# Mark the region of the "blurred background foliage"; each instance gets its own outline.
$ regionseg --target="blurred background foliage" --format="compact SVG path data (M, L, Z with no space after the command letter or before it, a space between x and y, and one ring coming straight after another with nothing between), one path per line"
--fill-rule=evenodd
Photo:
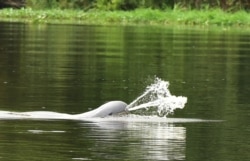
M144 8L159 9L163 10L171 8L172 9L202 9L217 8L221 8L228 11L243 10L248 10L249 12L250 6L250 0L41 0L0 0L0 5L2 8L11 6L16 8L20 8L24 6L29 7L35 9L50 9L54 8L67 9L75 9L88 10L92 9L107 10L133 10L139 8Z

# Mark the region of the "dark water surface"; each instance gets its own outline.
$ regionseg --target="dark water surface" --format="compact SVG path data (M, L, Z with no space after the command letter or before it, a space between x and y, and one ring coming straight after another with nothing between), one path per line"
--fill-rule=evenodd
M250 129L249 125L250 107L250 33L241 29L206 29L176 28L113 26L43 25L8 23L0 23L0 110L7 111L53 111L73 114L85 112L111 100L122 100L128 103L132 101L144 91L145 87L151 83L155 75L170 82L170 90L172 94L187 96L189 101L183 110L176 110L172 118L196 118L214 120L225 120L221 122L186 122L128 121L101 121L29 120L0 120L0 160L9 161L46 160L156 160L222 161L237 160L246 161L250 160Z

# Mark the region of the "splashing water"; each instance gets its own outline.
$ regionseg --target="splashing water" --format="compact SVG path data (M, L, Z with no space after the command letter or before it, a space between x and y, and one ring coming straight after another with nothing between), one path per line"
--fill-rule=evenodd
M133 111L141 109L147 109L145 110L152 109L156 109L159 116L165 116L173 113L175 109L180 108L178 109L183 109L187 101L187 97L181 96L177 96L171 95L171 94L168 88L169 86L169 82L162 80L159 78L155 78L154 83L147 87L145 92L133 101L127 106L127 110L129 111Z

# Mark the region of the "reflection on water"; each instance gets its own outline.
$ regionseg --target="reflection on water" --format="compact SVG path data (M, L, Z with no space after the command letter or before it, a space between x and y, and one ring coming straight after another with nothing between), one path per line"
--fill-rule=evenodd
M99 160L161 160L185 160L186 142L186 128L181 125L175 125L171 123L163 122L139 122L109 121L87 122L43 121L18 121L20 122L10 121L5 124L15 126L19 125L19 129L14 129L11 127L5 129L5 131L1 131L1 143L5 143L5 146L0 145L0 158L6 160L23 160L42 158L45 160ZM3 130L2 124L0 127Z
M119 146L126 146L126 151L115 151L118 153L122 153L126 154L126 157L130 159L136 159L135 156L139 159L148 160L181 160L185 159L186 137L186 128L184 127L175 125L170 123L158 122L114 122L100 121L102 122L93 123L99 128L94 128L89 135L96 140L95 143L96 143L94 151L99 149L100 146L105 145L105 151L112 151L112 149L118 149ZM113 159L119 159L118 157Z

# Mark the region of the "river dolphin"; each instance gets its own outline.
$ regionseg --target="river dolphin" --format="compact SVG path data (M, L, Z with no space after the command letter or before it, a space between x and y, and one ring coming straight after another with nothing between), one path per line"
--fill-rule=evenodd
M58 119L77 120L83 120L89 118L101 117L100 118L106 117L111 115L115 115L127 111L127 108L126 110L127 105L125 102L121 101L110 101L93 110L80 114L70 114L60 113L48 111L39 111L21 112L1 111L0 112L0 120L3 119Z

